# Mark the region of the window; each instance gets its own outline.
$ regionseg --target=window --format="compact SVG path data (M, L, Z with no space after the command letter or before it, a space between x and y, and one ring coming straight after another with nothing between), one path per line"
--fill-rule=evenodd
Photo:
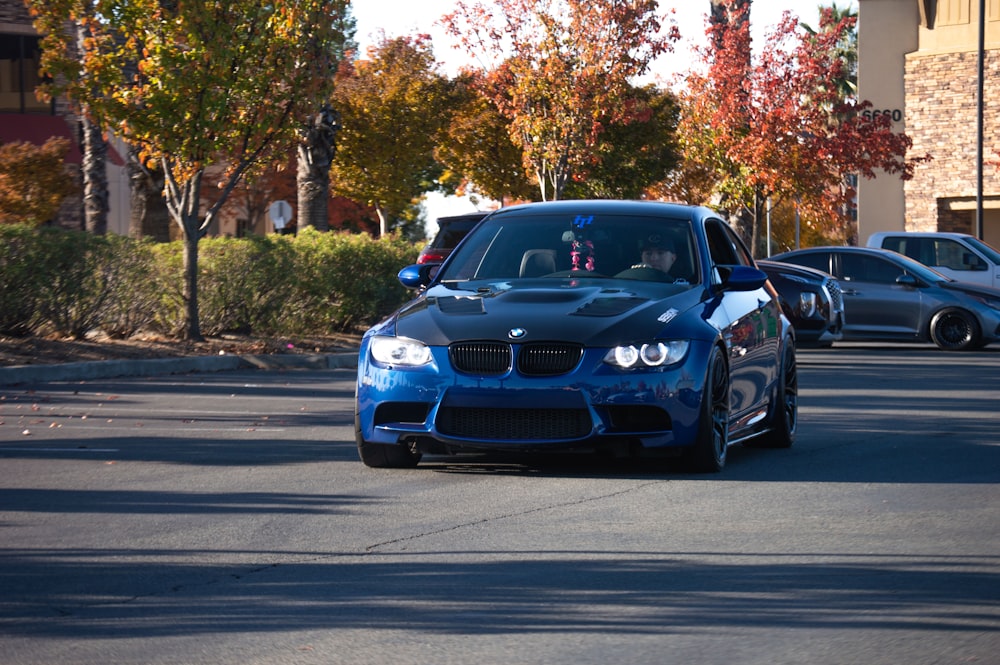
M848 253L843 253L841 257L843 280L848 281L856 281L883 284L895 284L897 278L901 276L904 271L895 265L878 257L866 256Z
M11 34L0 34L0 112L11 113L36 113L40 112L51 113L53 104L40 101L35 97L35 89L40 81L38 74L40 56L39 39L35 36Z

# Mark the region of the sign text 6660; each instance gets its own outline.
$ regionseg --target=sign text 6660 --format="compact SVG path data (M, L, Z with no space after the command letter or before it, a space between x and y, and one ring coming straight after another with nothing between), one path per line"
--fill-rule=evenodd
M871 120L883 116L887 116L894 122L900 122L903 118L903 112L899 109L887 109L883 110L871 109L866 109L861 112L861 116L866 120Z

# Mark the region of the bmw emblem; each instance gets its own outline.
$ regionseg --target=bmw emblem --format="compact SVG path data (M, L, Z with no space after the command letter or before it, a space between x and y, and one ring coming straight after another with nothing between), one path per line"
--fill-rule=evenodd
M512 339L519 339L524 337L528 333L525 329L517 327L519 328L512 328L508 333L508 337Z

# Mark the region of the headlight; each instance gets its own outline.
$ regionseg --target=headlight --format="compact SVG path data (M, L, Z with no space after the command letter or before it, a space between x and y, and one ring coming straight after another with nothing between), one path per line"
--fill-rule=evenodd
M659 367L674 364L681 361L686 354L689 347L689 342L685 340L675 340L666 342L653 342L637 345L618 346L610 349L604 358L604 362L621 368L644 367Z
M416 340L401 337L375 336L371 340L370 350L372 357L378 362L389 365L412 366L418 366L428 364L432 358L430 350L425 344Z
M799 302L799 310L803 318L810 318L817 312L817 294L813 292L804 291L800 293Z

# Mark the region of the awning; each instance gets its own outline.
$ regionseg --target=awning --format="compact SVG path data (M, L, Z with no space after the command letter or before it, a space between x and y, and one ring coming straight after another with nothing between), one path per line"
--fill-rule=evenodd
M82 154L70 124L60 116L40 114L0 114L0 142L7 143L19 141L28 142L40 146L53 136L63 137L70 141L70 147L65 160L67 164L82 164ZM117 151L109 144L108 149L108 159L117 166L124 166L124 161Z

